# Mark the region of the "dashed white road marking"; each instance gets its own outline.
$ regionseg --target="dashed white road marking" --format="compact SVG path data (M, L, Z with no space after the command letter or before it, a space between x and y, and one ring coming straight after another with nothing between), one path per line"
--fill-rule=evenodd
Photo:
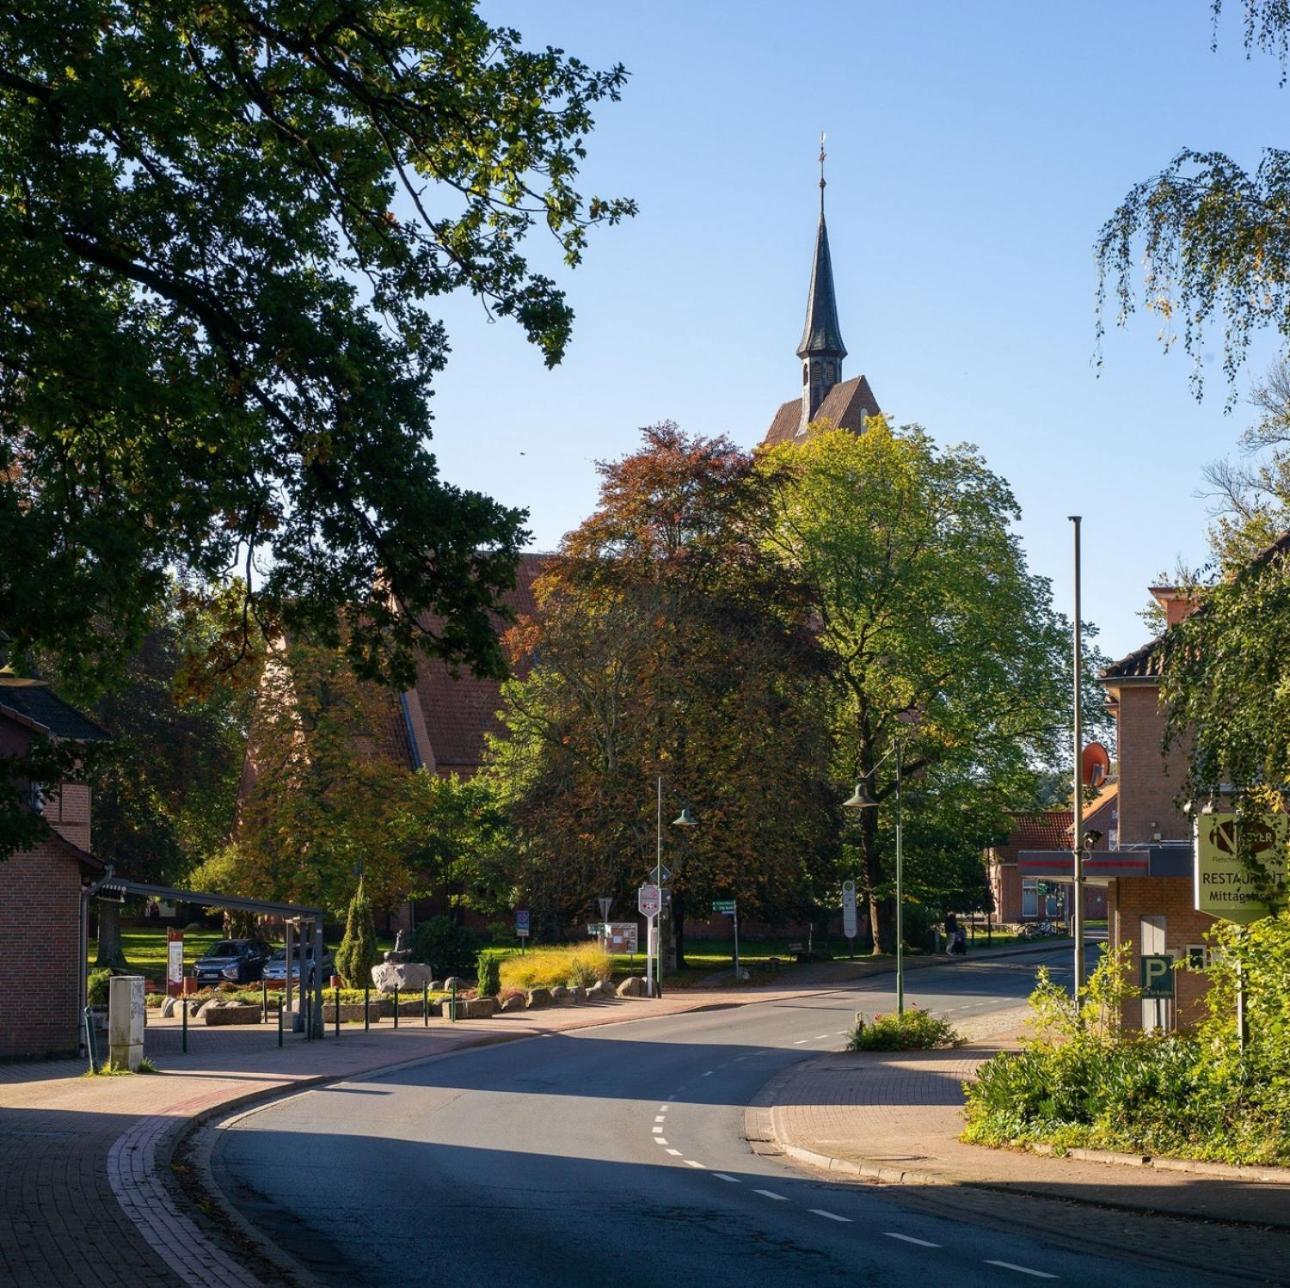
M845 1223L851 1223L851 1219L822 1209L808 1209L811 1213L836 1222Z
M921 1247L934 1248L938 1248L943 1246L936 1243L922 1239L896 1232L884 1232L885 1236Z
M753 1192L766 1197L778 1201L789 1201L787 1197L772 1191L761 1189L757 1189Z
M822 1040L830 1036L830 1034L825 1034L817 1035L813 1040Z
M668 1146L668 1141L661 1136L652 1137L656 1144L664 1147Z
M660 1126L657 1125L651 1128L652 1133L656 1135L661 1135L663 1130L664 1129Z
M657 1124L662 1124L665 1120L665 1116L661 1113L655 1116L654 1121Z
M836 1031L835 1036L848 1036L849 1030L842 1030L840 1031Z
M677 1156L679 1157L681 1155L681 1151L677 1149L673 1148L669 1148L665 1151L670 1155Z
M673 1102L678 1098L674 1095L667 1098L668 1102Z
M664 1103L659 1105L658 1110L659 1113L667 1113L671 1106L669 1103Z
M738 1179L728 1174L718 1172L712 1174L717 1178L729 1183L733 1183L737 1184L741 1183Z
M687 1165L697 1169L705 1170L705 1165L694 1160L688 1159L684 1160Z
M793 1045L800 1045L804 1044L811 1039L801 1039L795 1041Z
M1057 1279L1056 1275L1000 1260L986 1260L985 1264L1007 1269L1032 1277L1051 1280Z
M700 1076L705 1077L711 1076L716 1071L712 1070L708 1070Z

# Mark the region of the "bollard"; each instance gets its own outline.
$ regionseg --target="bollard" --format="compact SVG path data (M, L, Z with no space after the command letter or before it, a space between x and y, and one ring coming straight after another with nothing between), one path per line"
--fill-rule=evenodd
M181 1004L181 1052L186 1054L188 1049L188 1002L186 994L182 999Z
M370 1019L369 1015L370 995L370 986L364 986L364 1026L365 1032L370 1031Z
M301 1000L301 1008L304 1025L305 1041L311 1041L313 1037L312 1033L311 1014L311 994L303 993Z
M277 1033L278 1045L281 1049L284 1043L284 1006L282 998L279 998L277 1008Z
M429 1012L428 991L428 984L423 984L423 1027L428 1027Z
M335 1001L335 1022L334 1027L336 1036L339 1036L341 1015L340 1013L341 1003L341 991L339 985L334 989Z
M268 1005L267 984L262 978L262 1023L267 1023L268 1015Z
M394 1027L396 1030L399 1026L399 989L397 984L394 989L393 997L394 1001Z
M457 1007L457 988L456 979L454 976L451 988L451 998L450 1002L451 1016L452 1021L456 1022L458 1018Z
M90 1064L90 1073L97 1074L99 1070L95 1038L92 1007L86 1006L83 1014L87 1052Z

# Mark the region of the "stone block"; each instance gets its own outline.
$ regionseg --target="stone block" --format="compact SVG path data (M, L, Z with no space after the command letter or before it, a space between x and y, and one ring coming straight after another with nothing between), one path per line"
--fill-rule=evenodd
M210 1026L217 1026L247 1024L257 1024L261 1022L261 1007L256 1004L222 1004L203 1007L201 1013L205 1023Z
M500 1002L499 1011L505 1013L520 1011L525 1009L526 1001L525 997L521 994L516 993L505 998Z
M637 997L644 996L646 992L645 981L639 977L629 977L620 983L617 989L617 997Z
M538 1009L551 1006L553 1001L550 989L540 987L530 989L526 996L526 1008L531 1009Z
M480 1019L491 1018L496 1012L496 1000L491 997L469 998L466 1003L465 1018L472 1019Z
M390 962L383 962L372 968L372 983L381 993L392 994L396 987L402 992L415 993L420 994L423 988L432 984L433 980L431 968L425 964L413 962L394 963Z

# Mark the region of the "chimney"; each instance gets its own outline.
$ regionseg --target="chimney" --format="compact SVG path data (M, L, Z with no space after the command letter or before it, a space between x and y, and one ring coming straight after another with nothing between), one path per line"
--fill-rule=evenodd
M1167 627L1172 627L1186 618L1200 605L1194 591L1174 586L1151 586L1148 591L1165 612Z

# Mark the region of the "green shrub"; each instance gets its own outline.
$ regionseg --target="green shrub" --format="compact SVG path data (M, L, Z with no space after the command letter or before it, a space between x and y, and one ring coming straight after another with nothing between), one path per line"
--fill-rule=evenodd
M598 944L589 943L583 945L537 949L520 956L509 956L500 963L500 986L506 989L526 990L539 987L574 986L587 986L612 977L612 960Z
M501 979L500 972L502 961L512 954L510 949L481 949L477 959L477 991L480 997L499 995L501 988Z
M957 1047L964 1041L949 1022L911 1005L903 1014L876 1015L870 1025L857 1024L849 1036L846 1049L852 1051L926 1050Z
M479 938L467 928L457 925L447 916L438 916L430 919L418 927L414 933L411 948L413 960L430 965L438 978L454 975L474 975L480 945Z
M349 904L344 935L335 957L337 971L352 988L370 984L372 968L379 959L372 907L365 893L363 882L362 877Z
M109 982L116 972L110 968L103 968L89 973L87 984L87 1004L93 1006L103 1006L108 1004L109 994Z

